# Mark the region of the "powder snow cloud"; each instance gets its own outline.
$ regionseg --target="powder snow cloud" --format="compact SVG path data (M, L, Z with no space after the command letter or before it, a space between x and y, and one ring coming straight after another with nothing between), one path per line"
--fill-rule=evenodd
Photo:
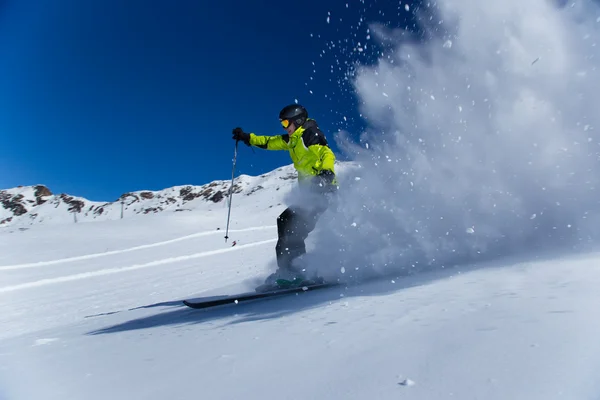
M342 131L336 138L339 147L361 167L343 175L337 210L325 216L315 242L319 244L313 255L333 270L387 272L391 270L434 267L511 254L528 248L590 245L597 237L600 168L599 164L600 136L600 83L598 68L600 45L600 8L591 1L557 4L543 0L488 2L465 0L441 0L435 9L424 9L419 16L428 40L416 41L404 32L372 24L369 29L386 49L375 65L357 67L353 84L362 105L360 110L371 126L356 141Z

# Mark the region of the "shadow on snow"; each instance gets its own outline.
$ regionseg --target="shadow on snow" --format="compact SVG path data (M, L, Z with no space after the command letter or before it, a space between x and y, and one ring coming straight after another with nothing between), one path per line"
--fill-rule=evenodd
M329 288L246 302L215 307L207 309L190 309L182 303L183 299L156 303L132 308L128 311L158 307L174 307L174 309L156 314L139 318L93 331L87 334L92 335L113 333L165 326L200 324L210 322L211 329L215 327L214 321L219 323L220 327L248 322L271 320L298 312L353 298L384 295L413 287L425 285L438 280L448 279L455 275L465 273L484 268L499 268L513 265L517 263L524 263L546 259L555 259L558 254L547 254L543 257L539 255L522 255L518 257L505 257L501 259L483 261L477 264L459 265L449 268L409 274L381 277L363 283L344 285Z
M426 271L421 270L414 273L374 278L366 282L352 284L264 299L203 309L190 309L182 303L183 299L156 303L132 308L128 311L158 307L176 307L172 310L136 319L89 332L89 335L106 334L165 326L187 325L209 323L210 328L215 328L215 322L219 323L220 327L248 322L271 320L298 312L353 298L368 296L381 296L440 280L448 279L458 274L468 273L475 270L504 268L527 263L553 260L576 255L585 256L598 251L584 251L557 249L540 254L524 253L503 257L482 259L479 263L458 264L453 267Z

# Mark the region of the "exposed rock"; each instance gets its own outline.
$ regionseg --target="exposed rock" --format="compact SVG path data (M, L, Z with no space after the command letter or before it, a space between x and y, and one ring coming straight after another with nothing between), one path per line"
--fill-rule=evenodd
M42 198L42 197L46 197L54 195L52 193L46 186L42 185L38 185L34 186L34 195L35 196L37 205L40 205L46 202L47 200Z
M295 174L291 173L285 176L279 177L279 179L284 180L290 180L295 179L297 178L297 174Z
M125 201L130 198L134 199L128 204L131 204L135 202L140 201L140 199L136 194L128 192L121 195L118 200L121 201Z
M187 186L180 189L180 196L183 200L184 201L191 201L195 199L196 198L201 196L201 193L194 193L193 191L193 187L189 186Z
M145 191L140 193L140 197L144 199L152 199L154 198L154 194L151 192Z
M162 207L151 207L144 209L141 211L145 214L147 214L152 212L156 213L162 211L163 211Z
M37 185L35 186L34 187L35 193L33 194L37 197L41 197L42 196L46 197L48 196L52 196L53 194L50 189L43 185Z
M0 201L5 209L11 210L15 216L19 216L24 214L28 211L22 203L23 195L19 194L15 196L11 196L11 195L4 191L0 191Z
M74 199L72 196L69 196L64 193L60 195L60 198L69 206L68 211L71 212L77 212L77 213L81 212L81 211L85 204L83 201Z
M194 188L190 186L185 187L180 189L180 196L184 202L188 202L196 199L201 197L206 200L210 200L216 203L222 200L225 196L221 190L216 191L212 190L219 185L213 182L212 184L206 185L202 187L203 189L198 192L193 191ZM234 190L239 191L243 190L238 186L234 186Z
M254 193L259 190L264 189L264 187L260 185L258 185L246 194L248 196Z
M202 196L206 199L210 198L213 192L213 189L207 188L209 189L206 189L201 192Z
M222 201L224 197L223 193L220 191L217 192L209 199L216 203Z

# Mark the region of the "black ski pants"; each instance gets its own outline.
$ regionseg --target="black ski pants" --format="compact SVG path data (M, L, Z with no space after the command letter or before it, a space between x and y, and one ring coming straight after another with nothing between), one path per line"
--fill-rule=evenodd
M308 210L296 207L289 207L280 214L277 220L278 236L278 241L276 247L277 264L280 269L291 269L292 260L306 253L305 240L310 232L313 231L320 216L327 209L326 205L312 210Z

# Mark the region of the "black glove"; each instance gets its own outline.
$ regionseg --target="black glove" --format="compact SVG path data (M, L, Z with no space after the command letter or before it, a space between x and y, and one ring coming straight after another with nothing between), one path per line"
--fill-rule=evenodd
M242 141L248 146L250 146L250 134L243 131L242 128L238 127L232 130L232 138L237 141Z
M334 185L335 175L333 171L329 170L323 170L313 178L313 183L317 191L322 192L329 192L333 191L337 189L337 185Z

